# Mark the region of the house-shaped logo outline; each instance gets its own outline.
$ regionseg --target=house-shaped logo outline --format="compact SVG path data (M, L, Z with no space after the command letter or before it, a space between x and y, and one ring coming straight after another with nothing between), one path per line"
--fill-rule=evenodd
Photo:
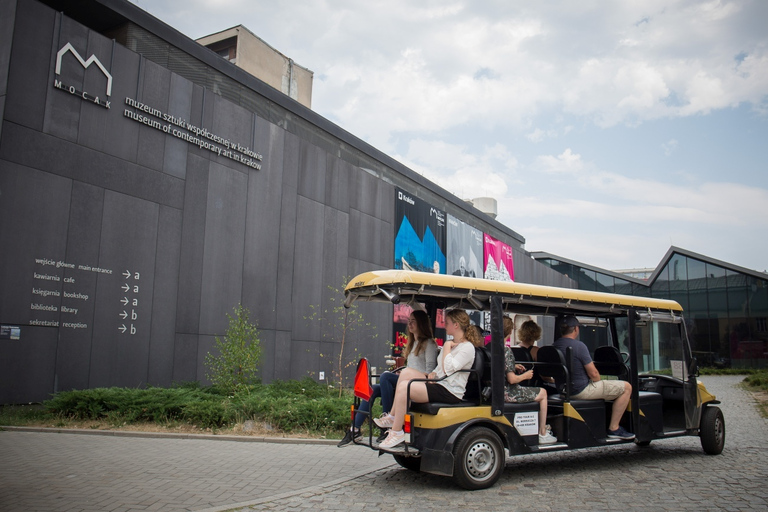
M57 55L55 71L56 75L61 75L61 70L62 58L67 52L71 52L84 68L88 68L91 64L95 63L106 77L107 79L107 86L106 95L111 97L112 83L112 76L94 54L90 56L86 62L68 41L57 53Z

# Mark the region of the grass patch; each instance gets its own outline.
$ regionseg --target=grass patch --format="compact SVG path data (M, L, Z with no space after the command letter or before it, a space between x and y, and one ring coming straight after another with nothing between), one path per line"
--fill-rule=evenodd
M193 431L197 430L217 432L226 431L241 432L246 421L250 425L256 424L275 435L305 435L311 437L340 438L349 424L349 407L353 400L351 392L346 390L340 398L338 390L308 378L300 381L277 381L267 385L258 384L245 387L234 393L225 393L221 389L190 384L166 388L133 389L129 388L102 388L60 392L39 406L8 406L0 408L0 425L96 428L115 428L149 424L158 429Z
M742 381L742 385L748 390L752 392L757 402L760 412L763 417L768 417L768 370L764 370L760 371L757 371L749 375Z

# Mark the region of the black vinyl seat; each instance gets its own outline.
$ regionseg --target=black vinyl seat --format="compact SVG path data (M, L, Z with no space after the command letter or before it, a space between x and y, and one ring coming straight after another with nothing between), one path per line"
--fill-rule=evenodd
M618 348L613 346L600 346L595 349L593 360L596 368L601 375L609 375L616 376L621 380L628 380L629 372Z
M469 375L464 396L460 402L456 403L441 403L437 402L421 403L411 403L411 411L436 415L441 408L454 408L481 405L483 401L483 389L490 386L490 356L486 347L476 347L474 361L471 369L463 371L468 371Z

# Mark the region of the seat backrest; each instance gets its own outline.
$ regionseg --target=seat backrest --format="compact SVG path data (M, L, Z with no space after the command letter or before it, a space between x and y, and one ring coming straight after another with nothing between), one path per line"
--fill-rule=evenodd
M473 364L469 373L468 379L463 400L479 403L481 403L482 390L484 386L484 378L490 379L490 359L486 347L475 347L475 356Z
M562 391L566 385L568 378L568 374L564 355L556 347L549 345L538 348L537 357L537 363L536 368L537 372L540 376L554 378L558 390Z
M624 363L619 349L613 346L600 346L595 349L593 360L596 368L600 374L617 376L621 379L626 380L629 374L627 367Z

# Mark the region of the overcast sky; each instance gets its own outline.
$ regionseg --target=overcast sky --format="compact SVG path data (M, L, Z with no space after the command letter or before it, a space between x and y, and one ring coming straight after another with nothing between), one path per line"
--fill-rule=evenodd
M498 200L499 220L526 238L527 251L544 251L608 269L655 267L671 245L756 270L768 270L768 2L763 0L515 1L373 1L133 0L139 6L193 39L241 24L299 64L314 71L313 110L460 197L491 196Z

